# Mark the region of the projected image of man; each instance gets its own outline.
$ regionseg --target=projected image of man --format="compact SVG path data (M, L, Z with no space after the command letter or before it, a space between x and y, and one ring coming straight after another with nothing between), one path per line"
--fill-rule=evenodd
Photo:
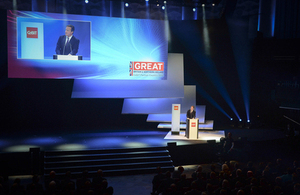
M57 42L56 50L56 54L61 55L76 55L78 51L80 41L73 35L75 28L73 25L68 25L66 26L65 35L60 36Z

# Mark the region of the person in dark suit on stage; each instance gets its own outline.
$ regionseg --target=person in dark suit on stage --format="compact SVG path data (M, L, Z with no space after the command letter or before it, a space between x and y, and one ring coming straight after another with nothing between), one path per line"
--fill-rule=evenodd
M56 54L59 55L76 55L77 51L78 53L79 43L80 42L73 34L75 29L73 25L68 25L66 26L65 35L60 36L57 42L56 50Z
M187 119L195 119L196 115L196 111L194 110L194 106L190 106L192 107L187 111L186 117L187 115Z

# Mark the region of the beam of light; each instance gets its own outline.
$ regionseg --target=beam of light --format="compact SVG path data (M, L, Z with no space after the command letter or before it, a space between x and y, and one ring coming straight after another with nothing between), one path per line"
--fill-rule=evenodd
M259 0L259 9L258 18L258 22L257 31L260 31L261 15L261 12L262 0Z
M276 0L272 0L272 9L271 18L272 22L271 20L272 24L272 28L271 31L272 29L271 33L272 37L274 37L275 27L275 20L276 16L275 18L276 12Z
M232 110L237 117L237 118L241 118L240 117L229 95L227 89L226 89L222 80L219 74L215 65L211 60L204 56L199 55L195 56L194 55L194 59L199 63L197 64L201 64L203 69L208 77L221 95L226 102ZM231 118L227 114L228 118Z
M145 2L146 6L146 18L149 19L150 19L150 13L149 4L149 0L146 0L146 4Z
M197 84L196 85L196 89L197 93L198 93L204 98L207 100L214 106L222 113L230 119L231 118L217 102L202 88L194 78L190 77L188 78L191 79L192 79L193 83Z
M250 77L251 55L251 44L248 37L248 23L242 19L235 19L227 18L228 26L231 42L236 65L239 79L241 88L241 90L244 102L246 115L247 119L245 120L250 120Z
M123 1L121 1L121 17L124 18L125 18L125 5L127 8L126 4L123 3Z
M215 65L211 59L211 58L204 54L204 52L199 51L199 45L202 45L202 41L200 37L197 39L190 40L190 37L186 36L182 36L180 35L185 33L185 29L183 28L182 28L177 36L181 36L182 37L182 41L186 43L186 48L190 48L189 53L189 55L193 58L197 65L199 65L203 70L212 83L221 95L232 110L237 117L237 118L241 118L240 117L228 93L227 89L226 89L222 80ZM229 118L231 118L227 113L211 100L208 101L210 101L221 111ZM198 31L198 29L192 29L192 28L189 30L194 31L192 30ZM198 90L198 85L197 87L197 92ZM207 98L209 98L208 95Z
M63 0L63 14L67 14L66 5L66 0Z
M204 42L205 54L209 56L211 55L210 48L210 41L208 27L206 21L206 16L205 7L202 7L203 19L203 36Z
M164 20L165 26L164 24L165 28L165 40L169 40L168 41L169 46L171 43L170 36L171 38L170 32L169 28L170 29L168 17L168 10L167 3L165 0L164 2L165 9L164 14Z
M194 20L197 20L198 18L198 8L196 7L197 8L193 8L194 16Z
M182 7L182 20L184 20L185 16L184 18L185 11L183 10L185 10L183 5Z
M110 17L113 17L112 13L113 11L113 1L110 1Z
M104 15L105 16L109 16L109 14L107 12L106 8L105 4L106 6L105 0L101 0L103 1L101 2Z

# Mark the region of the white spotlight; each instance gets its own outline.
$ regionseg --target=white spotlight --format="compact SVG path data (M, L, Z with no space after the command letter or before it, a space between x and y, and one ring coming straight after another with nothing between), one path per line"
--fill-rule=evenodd
M162 9L165 10L165 6L162 6Z
M164 1L164 4L168 3L166 2L168 1Z
M160 4L157 4L157 8L159 5Z
M205 7L205 4L202 4L202 7Z
M85 0L86 5L88 3L90 2L87 0Z
M215 6L214 2L212 5L213 6Z
M125 3L125 6L128 7L130 5L127 3Z
M242 119L239 119L239 121L242 121Z
M196 10L196 8L193 8L193 12L197 11Z
M231 122L233 119L234 118L230 118Z
M250 120L248 118L247 122L250 123Z
M150 0L145 0L147 2Z

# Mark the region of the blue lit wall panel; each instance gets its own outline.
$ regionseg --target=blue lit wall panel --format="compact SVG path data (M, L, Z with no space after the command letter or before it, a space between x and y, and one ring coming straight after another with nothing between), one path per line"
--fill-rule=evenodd
M117 80L108 80L86 79L75 79L74 82L72 94L72 98L180 98L184 97L184 90L183 67L183 54L168 54L168 65L167 80L125 80L121 81Z
M148 114L152 113L159 114L171 113L172 111L172 104L181 104L181 113L185 113L189 109L191 105L195 106L196 102L196 86L184 86L184 96L185 97L176 99L177 98L147 98L139 99L141 98L128 99L124 99L122 114Z
M172 104L181 104L183 99L179 98L140 98L138 99L125 99L123 104L122 113L123 114L141 114L160 113L170 113L172 109Z

